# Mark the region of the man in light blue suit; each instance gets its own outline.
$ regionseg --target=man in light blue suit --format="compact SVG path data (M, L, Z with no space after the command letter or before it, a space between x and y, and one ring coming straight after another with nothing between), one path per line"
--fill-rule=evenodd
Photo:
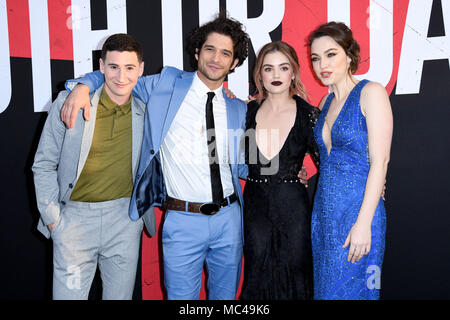
M242 149L245 127L246 104L242 100L228 98L222 87L225 77L244 62L248 54L249 36L242 30L242 24L234 20L221 16L197 29L191 34L188 47L197 64L197 72L186 72L170 67L165 67L160 74L140 78L132 93L147 104L139 168L136 175L129 215L132 220L137 220L153 206L162 206L167 209L162 234L165 284L169 299L199 299L203 266L205 262L208 270L208 285L209 299L235 299L239 283L242 259L243 231L242 225L243 201L239 177L246 177L247 173ZM94 72L82 78L67 82L67 89L73 88L74 83L79 83L66 101L62 116L67 126L71 127L79 109L84 106L86 119L89 108L87 84L91 91L102 85L103 79L99 73ZM155 223L152 228L147 227L151 235L155 233Z

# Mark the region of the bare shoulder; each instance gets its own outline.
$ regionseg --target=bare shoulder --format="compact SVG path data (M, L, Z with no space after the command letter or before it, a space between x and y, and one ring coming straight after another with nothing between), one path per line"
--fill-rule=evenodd
M323 107L330 94L329 92L328 94L327 94L324 96L319 104L318 108L319 108L321 111Z
M364 116L365 116L373 110L373 112L378 112L381 110L390 110L390 103L388 94L384 86L380 83L371 81L366 84L363 88L361 92L361 98L360 100L361 110Z
M386 97L387 93L385 87L381 84L377 82L371 81L370 81L362 88L361 95L361 99L365 99L369 98L370 99L378 97Z

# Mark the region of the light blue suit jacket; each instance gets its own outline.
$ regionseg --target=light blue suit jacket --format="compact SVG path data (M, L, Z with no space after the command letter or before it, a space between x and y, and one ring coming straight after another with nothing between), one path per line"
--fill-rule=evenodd
M135 179L135 183L130 208L129 215L132 220L138 219L154 206L160 206L166 198L167 194L161 169L160 148L163 140L193 81L195 72L187 72L171 67L164 67L160 74L141 77L133 90L133 94L146 103L147 107L144 125L144 132L139 165ZM239 177L246 178L248 173L248 169L244 162L244 145L246 105L242 100L228 98L224 92L226 102L230 166L234 189L241 205L241 215L243 211L243 197ZM103 76L99 71L88 74L84 77L68 82L66 87L70 88L70 82L78 82L88 85L92 91L103 83ZM156 226L151 230L147 224L148 231L152 236L156 231Z

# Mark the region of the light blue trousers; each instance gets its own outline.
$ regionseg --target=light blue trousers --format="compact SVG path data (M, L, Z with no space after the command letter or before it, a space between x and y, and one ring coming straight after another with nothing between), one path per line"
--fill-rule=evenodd
M52 230L51 236L53 240L53 262L54 266L53 281L53 299L76 300L86 300L98 265L101 274L103 291L102 296L104 300L114 300L131 299L135 283L140 240L143 227L142 219L134 222L129 219L128 212L130 198L123 198L115 200L95 203L69 201L62 210L57 223Z
M240 208L237 201L221 209L218 213L212 216L208 216L198 213L193 213L185 211L167 211L162 232L162 237L164 264L164 280L169 300L194 300L199 298L203 267L205 263L207 267L208 299L213 300L235 300L240 278L242 261L242 237Z

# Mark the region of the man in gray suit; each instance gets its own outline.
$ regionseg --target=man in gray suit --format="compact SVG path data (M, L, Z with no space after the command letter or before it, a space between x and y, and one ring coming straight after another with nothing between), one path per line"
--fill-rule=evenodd
M37 202L41 217L37 228L46 236L53 238L53 299L87 299L93 278L98 264L101 273L103 288L103 299L131 299L135 282L140 240L144 220L132 221L127 217L135 174L138 165L143 132L145 103L131 96L131 92L143 72L142 49L138 42L127 34L116 34L109 37L103 45L99 68L105 79L105 84L91 95L91 121L85 122L81 115L72 129L67 129L60 118L60 111L68 94L65 90L61 92L51 106L40 140L32 168L34 175ZM155 225L146 225L151 233Z

